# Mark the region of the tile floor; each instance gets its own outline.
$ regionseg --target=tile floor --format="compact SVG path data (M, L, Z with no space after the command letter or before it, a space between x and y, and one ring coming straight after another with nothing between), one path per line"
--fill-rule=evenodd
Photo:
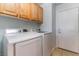
M59 48L57 48L53 50L52 55L53 56L79 56L79 54L77 53L76 53L66 50Z

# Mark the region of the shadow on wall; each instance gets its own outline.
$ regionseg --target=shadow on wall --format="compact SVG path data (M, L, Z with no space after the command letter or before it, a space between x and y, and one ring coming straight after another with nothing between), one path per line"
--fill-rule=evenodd
M2 49L3 51L2 46L2 41L4 33L4 32L5 31L0 29L0 57L2 54Z

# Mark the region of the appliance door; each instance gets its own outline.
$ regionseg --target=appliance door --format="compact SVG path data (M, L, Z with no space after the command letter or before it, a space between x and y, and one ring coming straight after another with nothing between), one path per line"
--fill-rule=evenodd
M15 44L15 55L18 56L42 56L42 43L41 45L42 41L41 42L42 38L41 36L36 38L35 38L28 41L26 41Z
M50 33L46 33L48 34L44 34L43 45L43 56L50 56L53 45L52 47L53 38L52 40L52 34Z

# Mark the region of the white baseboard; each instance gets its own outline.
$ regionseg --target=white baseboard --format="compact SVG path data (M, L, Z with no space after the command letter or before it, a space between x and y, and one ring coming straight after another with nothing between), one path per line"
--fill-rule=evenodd
M1 57L1 53L0 51L0 55Z

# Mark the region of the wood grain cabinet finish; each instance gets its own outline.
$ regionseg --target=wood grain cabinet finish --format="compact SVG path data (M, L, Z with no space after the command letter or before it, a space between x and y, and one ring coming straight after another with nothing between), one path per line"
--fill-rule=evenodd
M42 23L43 17L43 8L38 5L39 4L31 3L0 3L0 15L3 14L4 14L17 17L22 18L25 20L28 20L33 21L38 23Z
M39 23L42 23L43 21L43 8L42 7L38 7L38 19Z
M31 18L31 7L30 3L25 4L27 3L22 3L20 4L19 5L19 13L20 17L26 19L30 20Z
M38 6L35 4L31 4L31 20L36 21L38 20Z
M39 22L37 23L42 23L43 17L43 8L41 7L37 4L31 4L31 20L34 21Z
M17 7L18 7L16 3L1 3L0 6L1 8L0 13L9 15L13 16L17 16L18 15L17 12Z

